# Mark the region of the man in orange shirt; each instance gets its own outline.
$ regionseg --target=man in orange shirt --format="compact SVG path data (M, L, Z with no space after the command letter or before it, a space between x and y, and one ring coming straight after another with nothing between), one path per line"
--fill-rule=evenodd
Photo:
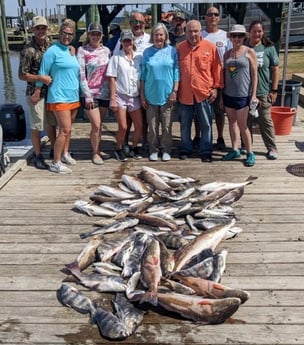
M181 136L180 159L185 159L192 154L191 126L194 118L194 114L196 114L201 132L200 147L200 154L202 162L212 162L212 112L210 104L217 98L217 89L223 87L223 82L221 64L219 56L215 45L201 37L201 25L199 21L195 20L190 20L186 26L186 36L187 40L180 43L178 47L180 74L180 81L178 93L178 99L180 103L179 111L181 124Z

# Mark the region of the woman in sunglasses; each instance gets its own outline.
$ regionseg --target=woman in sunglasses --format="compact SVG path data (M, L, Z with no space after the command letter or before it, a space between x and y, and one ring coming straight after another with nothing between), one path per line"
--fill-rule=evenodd
M257 83L257 62L256 55L253 49L244 45L244 41L248 36L245 26L237 24L232 26L232 30L226 34L230 38L233 48L224 54L224 78L223 103L228 117L229 125L229 129L232 145L232 150L224 156L222 160L229 161L240 157L239 143L240 135L245 145L247 152L247 156L244 162L245 166L252 167L255 163L255 156L252 150L252 140L250 131L247 125L247 121L250 104L256 101Z
M51 76L52 82L48 85L47 102L47 110L52 111L55 115L59 130L54 146L54 159L50 166L50 171L61 174L65 174L73 172L64 164L76 165L76 160L70 156L68 150L70 142L72 124L76 117L79 106L80 108L79 93L80 67L75 54L71 52L71 42L73 41L75 33L75 22L70 19L65 19L62 23L59 29L59 40L51 46L44 54L41 63L39 74ZM35 93L39 94L39 90L44 85L40 82L36 82L36 89Z

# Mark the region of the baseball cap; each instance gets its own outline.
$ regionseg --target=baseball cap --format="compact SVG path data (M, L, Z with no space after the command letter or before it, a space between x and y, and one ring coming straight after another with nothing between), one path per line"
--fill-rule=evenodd
M120 39L121 41L128 40L134 40L134 37L132 32L130 31L123 31L121 34Z
M173 19L175 19L179 18L183 20L186 20L185 16L183 12L177 11L179 12L175 12L173 16Z
M48 24L46 18L42 16L34 16L32 20L32 25L33 23L32 27L42 26L46 26L47 28Z
M91 23L90 25L89 23L88 30L86 31L91 32L98 32L103 33L103 31L102 26L98 23Z

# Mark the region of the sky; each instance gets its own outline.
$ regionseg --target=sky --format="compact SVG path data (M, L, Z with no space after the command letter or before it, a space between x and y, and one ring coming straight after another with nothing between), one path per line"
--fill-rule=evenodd
M24 11L32 11L36 14L41 15L43 10L43 15L45 12L45 8L47 8L47 12L48 14L51 9L52 13L56 7L56 0L24 0L26 5L24 8ZM19 7L18 4L18 0L5 0L5 4L6 14L8 16L17 16Z

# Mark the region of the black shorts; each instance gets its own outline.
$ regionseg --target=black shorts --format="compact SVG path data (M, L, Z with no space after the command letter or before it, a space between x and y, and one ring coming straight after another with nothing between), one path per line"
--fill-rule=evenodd
M101 107L108 108L109 108L109 100L105 100L99 99L94 98L93 101L93 108L89 108L92 109ZM84 109L88 109L86 107L85 98L83 97L81 97L80 102L81 100L81 105L82 105Z
M223 100L224 106L229 108L233 108L237 110L241 109L247 106L249 106L250 100L251 99L248 95L248 97L233 97L223 94Z

